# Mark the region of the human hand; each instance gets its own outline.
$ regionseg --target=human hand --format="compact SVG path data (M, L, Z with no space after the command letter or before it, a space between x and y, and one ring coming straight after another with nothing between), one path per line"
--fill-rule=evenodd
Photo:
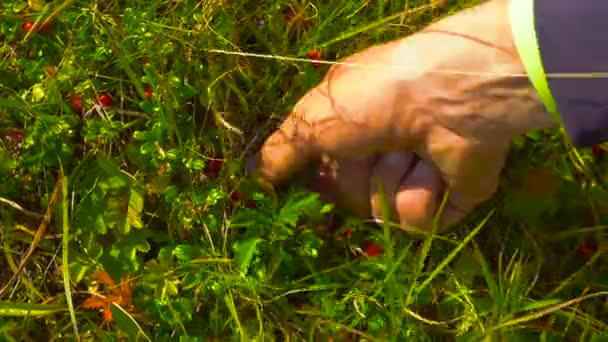
M381 212L377 179L381 182L392 212L405 229L416 230L429 228L445 192L449 189L446 205L440 217L440 228L455 223L495 192L512 137L533 129L549 127L555 124L528 80L512 39L506 0L492 0L474 8L468 9L446 18L409 37L367 49L344 60L347 65L333 65L323 81L300 99L289 116L263 146L259 155L258 168L264 178L275 184L285 181L296 172L315 163L321 165L315 182L318 190L334 201L358 215L380 218Z

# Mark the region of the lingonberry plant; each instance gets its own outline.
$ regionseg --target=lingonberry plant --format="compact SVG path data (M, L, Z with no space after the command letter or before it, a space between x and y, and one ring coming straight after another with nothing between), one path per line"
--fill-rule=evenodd
M428 1L227 1L31 1L4 0L0 8L0 311L0 341L36 340L138 341L311 340L434 340L438 339L531 341L544 340L605 340L607 329L606 287L608 283L605 228L608 220L608 196L605 190L607 163L604 146L578 151L565 145L556 131L532 132L515 140L499 193L445 236L409 236L387 222L382 225L349 216L297 183L273 190L246 172L243 162L302 95L320 80L326 68L316 64L218 54L210 48L335 61L373 44L406 35L438 17L479 2L475 0L452 1L445 8L423 7Z

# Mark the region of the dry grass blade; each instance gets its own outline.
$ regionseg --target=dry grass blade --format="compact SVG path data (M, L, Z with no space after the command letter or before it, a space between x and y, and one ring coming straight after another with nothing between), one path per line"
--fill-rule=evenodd
M524 316L503 322L491 328L491 330L495 330L503 328L510 326L517 325L531 321L542 317L583 301L589 299L596 297L604 296L608 296L608 291L602 291L583 296L577 297L558 304L553 305Z

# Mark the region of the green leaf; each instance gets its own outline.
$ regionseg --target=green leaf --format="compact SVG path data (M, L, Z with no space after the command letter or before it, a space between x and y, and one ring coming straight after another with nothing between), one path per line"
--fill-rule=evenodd
M190 289L200 284L201 282L201 274L197 273L188 273L182 278L181 283L181 287L186 290Z
M148 101L141 101L139 105L140 107L145 113L150 114L154 113L155 109L155 105L152 103Z
M258 244L264 240L257 237L243 241L237 241L234 245L235 255L235 259L237 264L243 275L245 275L254 257L258 250L257 247Z
M590 342L601 342L608 341L608 332L600 332L602 333L595 334L591 337Z
M140 148L140 152L143 154L149 154L153 152L157 149L155 143L153 142L147 142L143 144L142 144Z
M232 218L230 223L231 227L236 228L249 228L255 226L259 226L272 227L275 222L272 217L272 213L267 210L266 211L264 207L255 209L244 208L237 212ZM213 223L217 221L214 216L209 216L209 221L213 220Z
M143 223L140 215L143 209L144 205L144 191L142 187L137 185L133 185L130 190L128 207L127 214L126 226L125 232L129 232L131 226L137 229L143 228Z
M102 154L98 154L98 159L99 165L103 170L110 178L105 180L108 185L113 189L119 189L128 185L130 181L129 177L121 171L119 167L108 158Z
M530 139L536 141L540 140L543 136L543 132L540 130L534 130L527 132L525 135Z
M149 230L145 229L134 231L122 237L116 246L121 249L123 253L127 255L129 260L136 264L136 255L137 251L148 252L150 248L150 245L147 240L152 234Z
M285 204L280 210L277 219L277 223L291 227L295 227L299 218L305 215L321 211L321 203L319 199L319 194L305 192L303 193L297 193L291 196Z
M152 232L144 227L143 229L133 230L129 233L120 237L120 239L112 245L112 249L104 252L100 259L105 268L115 279L119 279L126 273L139 271L143 262L142 258L138 256L138 252L148 252L150 249L148 238L152 236Z
M93 267L88 261L86 257L84 257L79 251L75 250L70 252L70 257L71 261L69 265L69 270L72 280L75 284L79 284L83 280L86 273L90 271Z
M107 207L107 203L104 199L103 191L92 191L88 196L83 199L77 207L75 218L75 227L77 231L84 232L95 232L103 235L107 233L108 228L105 223L104 218L104 213Z
M121 331L127 335L130 341L152 341L146 334L141 327L133 317L125 310L119 305L114 302L111 307L111 310L114 320Z
M15 303L4 301L0 301L0 317L5 316L13 316L20 317L35 316L37 317L49 315L58 312L67 310L67 307L65 305L57 304L39 304L19 303Z
M25 102L21 100L17 99L0 99L0 108L21 108L23 107Z
M179 245L173 250L173 254L178 260L183 261L191 261L194 255L194 249L191 245L187 245L183 244L185 245Z

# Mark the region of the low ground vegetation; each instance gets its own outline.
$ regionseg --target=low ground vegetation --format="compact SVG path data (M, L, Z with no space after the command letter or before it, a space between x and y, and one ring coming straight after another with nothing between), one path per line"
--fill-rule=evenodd
M4 0L0 7L0 317L0 341L77 340L98 341L131 340L170 341L247 340L325 340L598 341L608 340L608 275L605 236L608 221L607 156L602 145L590 150L572 150L556 130L536 132L515 139L499 192L448 234L422 239L344 215L298 184L273 194L246 175L242 159L252 153L304 92L321 80L328 65L224 54L213 49L335 61L370 45L413 33L428 22L478 2L454 0L439 8L421 0L404 1L322 0L310 1L159 1Z

